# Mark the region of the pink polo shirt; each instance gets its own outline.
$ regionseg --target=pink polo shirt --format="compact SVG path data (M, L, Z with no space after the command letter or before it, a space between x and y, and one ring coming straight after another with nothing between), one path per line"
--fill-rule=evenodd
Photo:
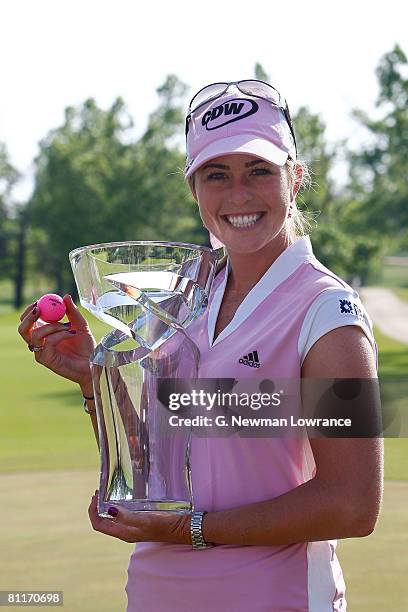
M221 545L202 551L194 551L190 546L161 543L138 543L130 560L126 590L129 598L128 612L249 612L283 611L326 612L346 611L345 586L341 569L335 552L336 541L321 541L280 546L245 546ZM213 342L214 329L228 276L228 265L215 277L206 313L188 329L201 353L199 378L267 378L300 379L302 362L311 346L328 331L344 325L357 325L362 328L376 351L371 322L355 291L314 258L309 238L303 236L281 254L239 306L232 321ZM251 438L235 435L227 437L194 437L191 446L191 469L195 510L217 511L277 497L313 478L315 471L313 455L308 438ZM255 356L259 367L251 367L247 361Z

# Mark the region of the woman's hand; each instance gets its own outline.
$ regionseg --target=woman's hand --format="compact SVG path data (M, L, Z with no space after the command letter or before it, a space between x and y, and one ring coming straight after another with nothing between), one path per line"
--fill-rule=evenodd
M95 340L84 317L74 303L70 295L65 295L63 299L66 306L66 313L70 324L52 323L36 327L36 322L39 317L39 310L35 303L28 306L21 316L18 331L28 345L42 348L33 353L36 361L61 376L79 384L85 394L92 394L92 383L90 369L89 358L96 345Z
M190 524L190 514L183 515L161 512L132 512L116 506L112 503L112 519L100 517L97 512L98 491L94 491L88 511L89 517L94 530L130 543L143 542L166 542L176 544L184 544L191 545ZM113 515L117 511L116 517Z

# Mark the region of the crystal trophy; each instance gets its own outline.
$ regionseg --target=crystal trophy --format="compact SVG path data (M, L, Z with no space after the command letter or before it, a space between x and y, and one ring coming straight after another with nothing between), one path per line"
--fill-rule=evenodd
M208 297L218 258L217 252L207 247L181 243L136 241L100 244L82 247L71 252L69 256L81 303L92 315L115 328L103 337L90 357L91 368L97 415L101 464L98 513L107 517L107 508L113 503L133 511L169 511L183 513L193 510L193 502L189 459L192 431L186 428L176 432L169 422L169 411L162 396L160 385L167 379L192 379L198 377L199 351L188 332L207 307Z

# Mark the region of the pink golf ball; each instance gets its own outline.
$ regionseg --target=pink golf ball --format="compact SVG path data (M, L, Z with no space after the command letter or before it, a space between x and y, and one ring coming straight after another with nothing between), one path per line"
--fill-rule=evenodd
M56 322L62 319L66 313L66 308L65 304L63 300L59 295L55 294L45 294L38 300L37 305L39 309L40 318L44 321L49 323Z

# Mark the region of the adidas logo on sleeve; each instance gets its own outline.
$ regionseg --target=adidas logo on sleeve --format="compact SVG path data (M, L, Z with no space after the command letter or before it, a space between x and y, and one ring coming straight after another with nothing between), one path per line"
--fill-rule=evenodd
M239 363L240 363L247 366L255 368L259 368L261 364L260 364L258 356L258 352L256 350L252 352L251 352L239 359Z

